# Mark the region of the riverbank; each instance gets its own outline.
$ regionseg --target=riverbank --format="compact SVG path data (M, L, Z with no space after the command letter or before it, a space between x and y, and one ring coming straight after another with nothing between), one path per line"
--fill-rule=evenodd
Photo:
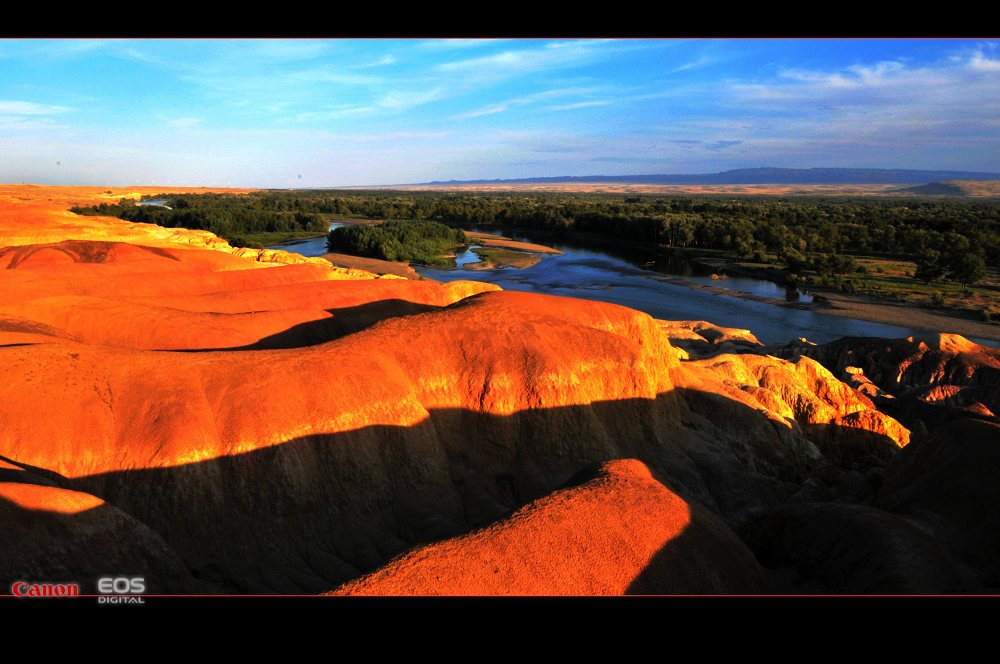
M909 327L934 332L943 332L996 341L1000 341L1000 325L985 322L977 319L979 315L976 311L957 309L938 310L925 308L911 302L903 302L867 295L845 293L837 290L811 287L807 291L814 295L815 301L809 305L825 313L884 324ZM692 260L724 273L768 280L781 285L790 285L785 271L768 264L749 264L736 262L725 258L699 257ZM785 304L785 306L800 306L795 304Z
M905 303L890 301L877 301L873 298L828 290L811 290L814 300L810 303L789 301L766 297L718 286L700 284L681 277L666 275L656 275L652 279L720 295L795 309L808 310L869 322L910 328L931 332L956 334L969 338L987 339L1000 342L1000 325L946 315ZM746 270L738 273L750 276Z
M957 334L969 338L978 338L1000 341L1000 325L946 315L905 303L886 301L877 301L872 298L847 294L840 292L823 290L814 292L818 297L815 306L825 313L885 324L903 326L935 332Z

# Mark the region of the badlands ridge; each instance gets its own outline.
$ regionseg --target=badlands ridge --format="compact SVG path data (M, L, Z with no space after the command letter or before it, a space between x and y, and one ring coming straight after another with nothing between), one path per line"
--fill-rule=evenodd
M695 321L660 321L620 305L513 292L478 282L439 283L381 276L279 251L235 249L211 234L71 214L68 207L167 190L0 185L0 479L0 587L6 593L14 580L77 582L90 594L99 575L144 576L150 593L553 594L812 592L977 592L1000 583L1000 423L1000 352L949 334L908 340L848 339L817 347L801 340L765 350L750 333Z

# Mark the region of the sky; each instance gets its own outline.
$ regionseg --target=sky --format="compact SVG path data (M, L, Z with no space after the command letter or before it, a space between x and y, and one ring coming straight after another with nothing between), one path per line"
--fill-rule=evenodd
M449 39L227 40L14 40L0 40L0 182L122 186L141 184L173 186L316 187L403 184L438 180L710 172L749 167L855 167L1000 171L1000 42L976 40Z

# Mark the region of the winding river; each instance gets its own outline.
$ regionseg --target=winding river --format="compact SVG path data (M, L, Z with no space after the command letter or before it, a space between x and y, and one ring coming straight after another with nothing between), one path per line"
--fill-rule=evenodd
M660 319L673 320L705 320L720 326L750 329L765 345L802 337L817 343L824 343L846 336L872 336L898 338L925 333L912 328L887 325L823 313L811 307L812 296L764 280L740 277L712 280L710 268L688 260L614 247L601 247L537 238L518 232L474 228L520 241L533 242L553 247L563 252L559 255L547 255L538 263L525 269L503 268L479 271L413 266L420 275L439 281L472 280L495 283L505 290L532 292L604 301L640 310ZM325 237L272 247L312 256L321 256L326 252ZM752 299L719 294L719 288L749 294ZM460 257L462 264L474 259L474 247ZM995 347L1000 346L997 342L973 339L979 343ZM777 306L779 300L791 306Z

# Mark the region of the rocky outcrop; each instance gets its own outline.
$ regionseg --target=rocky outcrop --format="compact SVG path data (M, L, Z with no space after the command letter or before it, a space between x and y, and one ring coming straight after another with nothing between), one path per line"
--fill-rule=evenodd
M698 504L691 504L656 480L643 463L629 459L606 462L589 478L574 478L580 483L530 503L504 520L471 534L412 550L378 571L346 584L330 594L366 595L548 595L691 594L761 592L766 587L762 571L748 549L722 520Z
M749 330L722 327L703 321L668 321L658 320L661 329L670 340L672 344L681 349L690 357L703 358L725 353L758 352L763 346Z
M886 391L898 395L910 388L918 388L935 385L1000 385L1000 350L976 344L958 335L948 334L928 334L920 337L893 340L850 337L816 347L813 356L836 372L851 366L860 367L867 377Z
M889 339L849 337L818 346L804 344L771 350L785 357L809 356L815 359L882 408L910 426L931 430L956 418L971 417L991 419L1000 411L1000 350L980 345L954 334L927 334L903 339Z
M722 385L709 391L715 394L722 393L731 399L766 414L775 426L786 428L792 435L804 434L829 459L847 468L868 467L887 461L897 449L909 443L909 431L895 420L877 410L869 399L838 380L816 361L802 356L791 362L768 356L743 354L718 356L707 360L685 362L683 372L709 384L714 377L722 378ZM704 410L707 416L714 406L710 406ZM683 384L688 385L691 379L683 379Z

